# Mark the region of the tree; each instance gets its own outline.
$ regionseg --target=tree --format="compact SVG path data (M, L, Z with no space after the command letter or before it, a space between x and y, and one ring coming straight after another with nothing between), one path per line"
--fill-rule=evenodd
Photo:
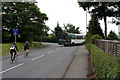
M39 9L35 4L36 3L24 2L3 2L2 5L2 21L3 25L2 23L3 28L2 26L3 31L10 31L8 32L12 35L8 36L11 37L8 39L12 41L10 42L14 41L11 39L13 39L12 32L13 28L17 28L19 32L19 36L18 34L19 39L21 39L23 41L29 40L33 40L36 37L41 37L39 36L43 35L44 31L45 26L46 28L45 21L49 19L48 18L46 14L45 13L41 13Z
M100 26L100 22L99 24L98 19L96 15L92 15L92 17L90 21L89 20L89 25L88 29L91 34L94 35L98 34L104 38L104 36L102 30Z
M104 19L105 30L104 34L105 32L105 40L107 37L107 17L118 17L119 13L119 4L116 2L111 2L113 3L109 2L88 2L90 3L86 2L81 3L83 2L79 2L80 7L82 7L85 11L88 10L90 14L92 14L97 15L99 19Z
M59 39L63 31L60 26L58 22L57 21L57 25L54 29L55 37L56 35L57 39Z
M63 24L65 29L65 32L72 33L78 33L79 34L81 30L79 30L79 27L75 28L75 26L71 24L68 23L67 25Z
M115 40L119 39L118 38L115 32L111 31L110 32L108 36L108 39L113 40L117 39Z

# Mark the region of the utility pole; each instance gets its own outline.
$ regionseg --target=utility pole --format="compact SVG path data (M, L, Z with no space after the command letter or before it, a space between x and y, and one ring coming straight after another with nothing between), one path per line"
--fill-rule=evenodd
M86 35L87 33L87 9L86 11Z

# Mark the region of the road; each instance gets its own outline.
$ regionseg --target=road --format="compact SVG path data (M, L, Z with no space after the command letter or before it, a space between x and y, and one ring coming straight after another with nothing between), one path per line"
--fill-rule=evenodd
M62 78L65 72L73 57L76 51L79 46L75 46L67 47L59 46L58 44L54 43L43 43L48 46L48 47L40 49L35 51L30 54L29 58L24 58L24 56L23 55L19 56L17 62L16 62L12 64L10 63L10 59L3 60L2 63L2 72L1 70L0 74L2 74L2 78Z

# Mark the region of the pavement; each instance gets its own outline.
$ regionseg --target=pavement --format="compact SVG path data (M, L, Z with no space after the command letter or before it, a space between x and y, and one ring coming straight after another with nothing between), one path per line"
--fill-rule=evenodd
M74 58L71 63L64 77L65 78L87 78L87 74L89 73L88 70L88 52L85 47L86 46L80 46L76 52Z

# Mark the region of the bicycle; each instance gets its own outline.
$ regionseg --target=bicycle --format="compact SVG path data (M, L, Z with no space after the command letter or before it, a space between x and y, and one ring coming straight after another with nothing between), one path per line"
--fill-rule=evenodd
M27 56L28 58L30 54L28 50L28 49L27 49L24 54L25 59Z
M18 54L17 52L15 56L14 53L11 57L11 59L10 63L12 64L13 62L17 62L18 58Z

